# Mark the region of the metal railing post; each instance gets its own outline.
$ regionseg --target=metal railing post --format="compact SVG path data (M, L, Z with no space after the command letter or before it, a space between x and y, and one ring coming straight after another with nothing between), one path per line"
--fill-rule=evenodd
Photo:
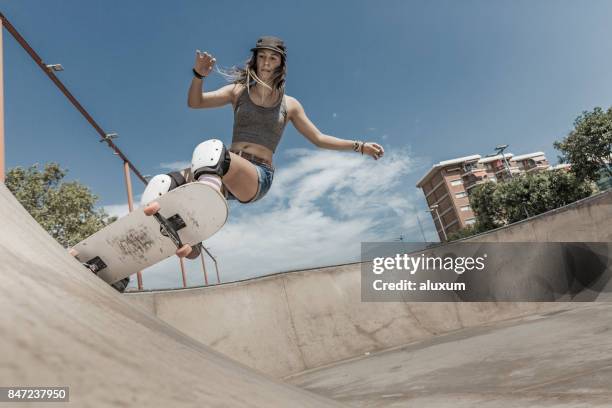
M179 257L180 266L181 270L183 286L183 288L186 288L187 286L185 269L184 262L184 258Z
M213 261L215 266L216 273L217 279L217 283L221 283L220 278L219 272L218 265L216 258L211 254L209 250L202 245L202 249L206 252Z
M131 180L131 176L129 164L128 162L124 161L124 173L126 189L128 201L128 206L130 214L134 209L133 200L133 196ZM143 289L142 271L137 272L138 289L141 290Z
M200 257L202 265L202 267L204 275L205 285L208 285L207 271L206 268L204 256L203 251L200 252Z
M5 183L5 149L4 142L5 144L4 131L4 96L3 65L3 28L4 24L3 19L0 19L0 183Z

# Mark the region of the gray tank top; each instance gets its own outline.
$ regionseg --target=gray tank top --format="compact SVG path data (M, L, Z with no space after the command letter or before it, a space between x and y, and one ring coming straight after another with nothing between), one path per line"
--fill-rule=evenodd
M280 141L287 121L287 108L284 94L277 106L269 107L263 107L253 103L245 87L236 104L234 111L234 121L232 142L247 142L262 145L274 152Z

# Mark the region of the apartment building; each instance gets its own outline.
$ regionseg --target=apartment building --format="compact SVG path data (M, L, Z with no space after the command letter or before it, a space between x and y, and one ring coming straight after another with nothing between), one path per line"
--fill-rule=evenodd
M448 234L459 230L475 222L475 216L469 204L469 193L472 188L487 181L502 182L518 174L546 170L551 167L542 151L518 156L508 153L501 155L483 157L479 154L443 161L434 165L430 171L415 185L423 190L435 226L441 241L445 241Z

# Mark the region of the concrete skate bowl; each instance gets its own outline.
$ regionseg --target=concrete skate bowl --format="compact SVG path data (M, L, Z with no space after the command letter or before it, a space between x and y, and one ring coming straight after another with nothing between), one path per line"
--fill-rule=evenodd
M308 270L288 272L260 278L208 287L127 294L128 301L139 305L181 331L222 353L262 372L355 406L447 406L442 402L462 397L468 406L500 402L516 405L551 406L560 398L557 392L537 387L539 377L551 387L561 381L569 381L580 373L593 372L599 379L612 380L606 364L612 365L612 350L608 346L600 348L601 342L612 344L607 334L610 327L606 320L612 313L609 303L586 304L564 303L366 303L360 302L360 264L349 264ZM472 238L473 242L610 242L612 238L612 194L608 192L495 231ZM422 360L401 376L398 372L400 364L384 365L384 356L397 350L412 354L407 360L442 344L460 351L472 359L444 369ZM485 345L469 346L490 334L495 349L487 359L495 361L497 351L507 348L525 365L522 372L512 365L513 357L488 366L488 372L478 371L473 365L479 357L478 350L486 350ZM593 395L592 405L612 397L601 384L596 381L566 398L571 404L584 402L587 392ZM554 375L544 374L528 364L545 366L537 356L556 362L561 371ZM584 357L585 343L580 341L580 336L592 333L588 343L593 352ZM478 377L500 381L469 388L468 384L479 384ZM556 341L565 341L569 349L563 350L549 347ZM419 384L420 392L404 392L411 384ZM583 355L584 361L577 363L567 355ZM503 379L504 374L523 380L515 383ZM455 383L448 375L452 372L454 378L463 378L465 383ZM553 358L546 350L560 352ZM569 338L555 338L554 332ZM423 385L422 377L429 378L429 382Z
M180 332L144 310L134 305L78 263L35 222L4 186L0 184L0 214L2 221L0 240L0 350L0 385L17 387L68 386L70 402L51 404L55 406L86 407L335 407L341 405L333 401L282 383L234 361ZM42 403L17 403L0 403L0 406L38 406Z
M70 406L145 406L296 407L353 406L448 406L566 406L596 406L612 399L606 384L612 383L612 343L609 338L612 308L601 303L579 306L566 304L500 303L367 303L359 302L359 264L354 264L287 273L214 287L120 295L77 263L35 223L5 188L0 185L0 213L4 222L0 242L0 270L4 279L0 301L0 337L3 351L0 363L1 386L70 386ZM610 240L610 194L598 196L545 216L546 236L589 241ZM549 353L554 340L563 344ZM511 233L497 230L492 237ZM586 375L595 380L579 382Z
M468 327L472 327L568 306L554 303L405 303L361 302L360 263L277 274L266 277L208 287L127 294L127 300L138 304L188 335L245 364L277 377L291 375L339 361ZM470 242L612 242L612 192L606 192L513 225L474 237Z

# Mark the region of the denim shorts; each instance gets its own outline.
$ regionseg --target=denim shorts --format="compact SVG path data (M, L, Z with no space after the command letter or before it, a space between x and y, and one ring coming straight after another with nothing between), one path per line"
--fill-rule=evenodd
M252 203L262 198L269 190L272 184L274 173L274 168L262 163L252 161L248 160L255 165L255 167L258 173L258 188L256 194L252 200L248 201L241 201L236 198L226 187L225 192L226 199L231 200L236 200L242 203Z

